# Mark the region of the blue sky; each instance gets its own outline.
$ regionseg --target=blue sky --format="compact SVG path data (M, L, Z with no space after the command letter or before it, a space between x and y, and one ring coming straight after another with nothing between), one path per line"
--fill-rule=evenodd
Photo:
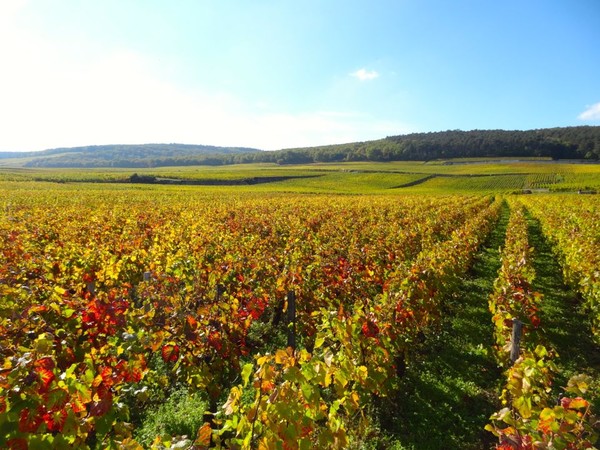
M600 125L600 0L397 0L391 1L319 0L1 0L0 9L0 151L40 150L53 147L101 144L167 142L276 149L377 139L390 135L453 129L525 129L581 125Z

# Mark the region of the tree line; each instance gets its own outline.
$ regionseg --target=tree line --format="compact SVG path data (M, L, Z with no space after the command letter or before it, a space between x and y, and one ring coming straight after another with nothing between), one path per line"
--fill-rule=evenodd
M427 161L454 158L466 158L549 157L555 159L579 159L598 160L600 156L600 127L582 126L522 131L486 130L462 131L458 130L424 133L416 133L389 137L379 140L338 145L286 150L265 153L260 155L246 154L235 155L235 159L242 161L253 159L258 162L297 163L357 161Z
M465 131L457 130L389 136L380 140L304 148L297 148L272 151L261 151L250 148L240 148L162 144L81 147L77 149L56 149L26 155L33 158L25 165L31 167L123 167L137 168L167 166L206 165L222 165L252 163L302 164L323 162L374 161L427 161L454 158L492 158L549 157L555 159L579 159L600 160L600 126L579 126L521 131L493 130L481 130Z

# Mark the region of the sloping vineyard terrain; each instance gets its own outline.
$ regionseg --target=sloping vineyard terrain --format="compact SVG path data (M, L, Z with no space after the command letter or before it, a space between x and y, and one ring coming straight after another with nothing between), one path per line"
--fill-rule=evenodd
M472 266L507 204L501 197L478 195L359 195L293 194L192 188L85 185L7 182L0 187L0 410L0 447L17 448L328 448L375 448L384 445L376 412L386 399L399 396L398 384L426 346L441 332L448 315L462 315L456 304ZM500 269L493 289L479 302L492 308L487 323L477 324L496 338L495 355L507 378L499 376L498 409L487 429L498 436L499 448L533 448L536 439L551 448L591 448L596 437L592 419L597 386L583 374L570 378L571 392L557 408L550 405L554 350L551 343L536 337L544 295L533 290L535 251L528 242L528 220L538 220L546 237L555 247L566 281L580 294L587 321L580 327L599 332L598 203L596 196L511 196L510 216ZM151 416L173 400L187 404L197 398L188 415L196 420L184 432L150 426ZM523 348L513 367L506 353L513 318L524 322ZM384 183L391 186L403 177L390 176ZM548 446L563 440L566 446Z

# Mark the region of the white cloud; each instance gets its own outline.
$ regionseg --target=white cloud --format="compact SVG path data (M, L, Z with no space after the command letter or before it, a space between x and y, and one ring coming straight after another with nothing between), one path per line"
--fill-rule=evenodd
M365 81L374 79L379 77L379 73L374 70L370 71L369 71L364 68L362 68L350 74L350 75L360 80L361 81Z
M600 102L590 106L583 112L578 116L579 119L583 121L596 121L600 120Z

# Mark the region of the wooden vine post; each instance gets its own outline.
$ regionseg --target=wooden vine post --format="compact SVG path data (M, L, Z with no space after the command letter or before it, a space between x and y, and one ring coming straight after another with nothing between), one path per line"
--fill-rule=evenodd
M292 290L288 291L287 298L287 324L288 328L287 343L288 347L290 347L295 350L296 348L296 299L295 292Z
M520 351L520 344L522 333L522 328L523 324L519 319L513 318L512 320L513 324L511 341L510 358L511 364L514 364L519 357Z

